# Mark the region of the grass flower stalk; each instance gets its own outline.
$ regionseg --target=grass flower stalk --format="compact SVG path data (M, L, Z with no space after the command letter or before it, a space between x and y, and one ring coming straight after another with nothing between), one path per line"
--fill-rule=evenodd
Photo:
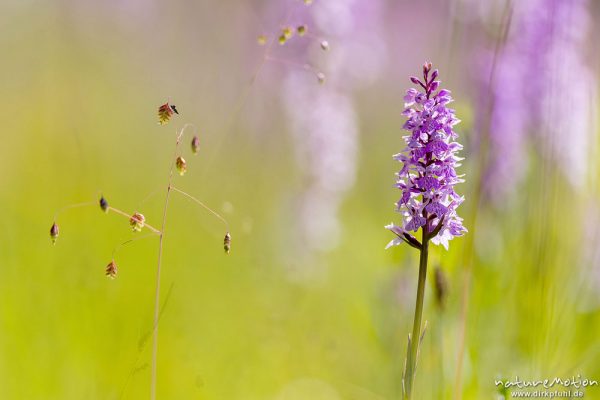
M158 324L160 305L160 283L162 260L164 237L164 233L166 225L166 221L169 202L172 186L173 174L175 165L175 161L172 161L170 168L162 217L161 230L160 228L158 255L156 274L155 295L153 325L153 338L152 357L151 380L151 398L152 400L156 399L157 369L158 339ZM175 158L177 155L181 139L185 130L185 125L179 132L176 139L175 152Z
M174 187L173 182L175 169L182 177L187 169L187 164L181 153L180 147L182 139L187 128L196 128L190 124L185 124L182 128L176 131L176 137L175 150L170 166L160 229L156 228L148 223L145 216L136 211L132 215L110 205L102 194L98 202L89 202L73 204L62 208L54 216L54 221L50 229L50 236L52 243L56 243L60 229L56 221L62 212L75 208L90 206L98 206L105 213L113 213L128 219L130 227L135 234L147 228L152 233L134 238L121 243L114 248L111 260L105 268L105 275L114 280L117 276L118 268L115 258L117 251L126 244L152 236L159 236L158 251L152 332L153 341L151 368L151 382L150 395L151 399L156 399L157 373L158 336L158 325L161 314L160 301L161 275L165 232L171 192L175 191L193 200L224 223L226 227L225 240L225 251L228 255L231 250L231 236L228 222L223 217L196 198L184 191ZM159 107L158 112L159 125L166 125L174 115L179 113L175 105L165 103ZM191 150L195 155L199 150L199 139L196 134L191 141Z

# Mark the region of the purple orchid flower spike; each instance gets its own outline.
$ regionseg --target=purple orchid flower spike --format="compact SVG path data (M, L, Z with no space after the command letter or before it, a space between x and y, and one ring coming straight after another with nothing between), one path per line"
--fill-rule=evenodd
M401 153L393 157L403 165L397 176L396 186L401 192L401 196L395 208L403 217L401 225L391 224L385 227L397 236L385 248L404 242L420 251L419 276L414 321L412 335L409 335L407 355L403 377L403 399L410 400L422 333L421 324L426 278L429 240L435 244L441 244L447 249L450 240L467 232L456 212L457 207L464 201L464 197L458 195L454 189L455 185L465 181L455 172L461 160L456 153L463 148L456 140L458 136L453 128L459 121L452 110L446 106L453 100L449 90L441 89L438 70L432 70L432 63L424 63L422 80L416 77L410 77L411 82L418 86L408 90L405 97L405 108L402 114L408 118L403 127L409 134L403 137L407 146ZM420 229L422 233L421 242L412 234Z
M419 90L412 88L408 90L405 97L405 109L402 114L409 117L402 128L411 133L404 137L407 146L402 153L396 154L394 158L403 164L397 176L396 187L401 190L401 198L396 204L397 211L403 215L402 225L391 224L385 227L398 236L390 242L386 248L405 242L413 245L417 241L411 233L423 228L427 239L436 244L441 244L447 249L450 240L457 236L461 236L467 231L462 224L462 219L456 214L456 208L464 201L464 197L460 196L455 192L454 187L457 183L463 182L462 175L457 175L455 168L459 166L462 159L456 153L463 148L456 140L458 136L452 127L461 121L455 117L454 111L446 106L453 101L449 91L444 89L439 90L438 70L431 71L431 63L426 63L423 68L423 80L411 76L411 81L419 86Z

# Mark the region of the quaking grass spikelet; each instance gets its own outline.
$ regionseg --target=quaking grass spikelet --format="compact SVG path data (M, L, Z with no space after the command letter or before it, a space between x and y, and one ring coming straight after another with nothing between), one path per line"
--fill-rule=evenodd
M200 140L198 136L194 136L192 139L191 144L191 149L194 155L196 155L199 153L200 147Z
M175 105L172 105L167 102L159 107L158 109L158 113L159 125L163 125L169 122L174 113L179 115L179 113Z
M184 158L180 156L176 158L176 168L179 174L182 176L186 173L187 169L187 164Z
M99 201L99 205L102 211L106 213L108 212L108 208L109 206L107 200L103 197L105 196L101 196L100 200Z
M59 229L58 225L54 222L50 230L50 236L53 244L55 244L57 239L59 235Z
M229 232L227 232L224 238L224 249L227 254L229 254L231 249L231 236Z
M111 260L111 261L107 266L105 270L105 274L108 278L113 279L116 277L118 270L117 266L114 260Z
M144 215L136 212L130 218L130 225L133 231L136 232L140 232L143 228L145 223L145 219Z

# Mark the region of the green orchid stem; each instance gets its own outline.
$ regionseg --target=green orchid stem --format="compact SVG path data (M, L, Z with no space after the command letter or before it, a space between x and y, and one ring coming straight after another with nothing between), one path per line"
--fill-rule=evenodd
M404 400L410 400L412 392L414 378L416 371L417 358L421 334L421 329L422 313L424 301L426 276L427 272L428 252L429 237L424 227L423 232L420 255L418 286L412 335L411 337L409 350L407 355L406 368L404 379Z

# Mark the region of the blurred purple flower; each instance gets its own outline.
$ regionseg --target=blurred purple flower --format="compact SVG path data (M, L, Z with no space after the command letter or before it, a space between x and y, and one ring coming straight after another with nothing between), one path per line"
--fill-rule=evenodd
M300 254L309 254L315 251L327 251L337 246L340 238L341 228L337 213L346 193L354 185L358 152L359 123L354 103L353 94L356 89L370 84L377 79L386 55L382 26L384 0L331 0L324 2L315 2L312 6L305 8L305 15L297 22L308 25L309 32L316 32L329 43L330 49L326 54L314 43L306 42L303 55L296 54L295 58L318 59L317 64L327 80L321 86L304 69L289 70L285 80L284 95L293 137L297 162L302 171L305 185L296 197L299 206L296 244Z
M553 163L558 163L574 187L580 187L585 181L590 158L588 153L593 135L592 112L594 105L596 83L592 73L586 65L584 52L590 19L587 0L526 0L513 3L512 20L508 38L496 61L496 74L490 88L489 74L484 74L482 87L483 101L478 102L485 108L493 101L489 127L480 125L481 130L489 130L489 163L484 175L484 188L490 198L501 202L516 189L527 173L527 144L531 141L534 150ZM479 68L480 71L489 71L491 60L486 68ZM478 112L479 116L485 116L487 112ZM564 145L568 135L568 146Z
M443 89L436 93L440 83L437 70L431 71L431 64L427 63L423 66L423 81L413 76L410 80L420 87L420 91L413 88L409 89L405 97L405 109L402 114L409 117L402 128L411 133L404 137L407 146L402 153L396 154L393 158L402 163L402 168L398 175L396 186L403 193L396 205L398 210L403 216L402 226L391 224L385 227L398 236L389 243L386 248L408 241L415 240L410 233L422 227L426 235L430 235L433 243L443 245L447 250L449 240L456 236L461 236L467 231L462 224L462 220L456 213L456 208L465 200L454 191L455 184L465 181L455 171L461 159L456 154L463 146L454 140L459 136L453 131L453 126L460 122L455 116L454 111L446 106L452 99L449 91Z

